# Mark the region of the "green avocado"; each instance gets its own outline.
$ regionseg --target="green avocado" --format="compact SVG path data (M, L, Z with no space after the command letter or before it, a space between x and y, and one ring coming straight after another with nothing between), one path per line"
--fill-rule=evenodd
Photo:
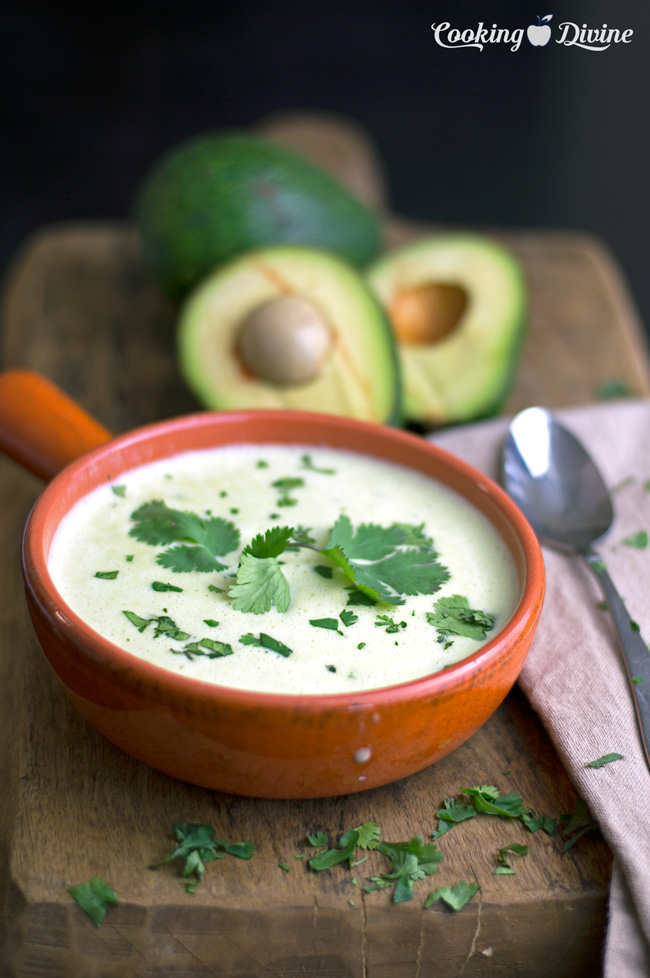
M394 337L388 319L357 270L331 253L301 247L281 246L247 253L211 273L188 295L180 309L177 332L179 365L186 382L204 406L211 409L294 409L341 415L372 422L398 425L400 418L400 377Z
M145 260L167 294L176 300L188 292L202 277L221 264L249 250L280 244L298 244L330 251L353 264L362 266L376 257L381 247L380 225L376 215L322 170L289 150L257 136L237 131L202 134L172 148L147 173L135 195L134 210L143 245Z
M409 421L433 427L487 417L499 410L512 385L525 330L527 305L525 280L519 263L507 249L483 235L464 233L445 233L415 241L382 257L369 268L366 279L388 313L397 339L404 387L404 417Z

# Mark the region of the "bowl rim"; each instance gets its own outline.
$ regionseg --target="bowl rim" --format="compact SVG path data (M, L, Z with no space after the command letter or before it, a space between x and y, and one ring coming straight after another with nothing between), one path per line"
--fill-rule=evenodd
M217 412L203 411L141 425L97 447L65 467L45 488L30 511L23 535L22 562L25 585L48 620L48 625L62 633L98 668L120 678L126 686L147 687L159 699L215 701L240 707L281 709L312 713L330 710L375 707L382 703L433 697L470 681L478 672L495 665L505 651L536 622L545 592L544 562L536 535L517 506L496 482L454 454L419 436L405 430L331 414L277 409L254 409ZM60 597L47 568L47 549L59 522L76 501L96 486L151 461L198 449L193 444L126 465L111 475L104 475L83 493L74 491L82 473L104 471L107 459L123 460L139 447L165 441L180 442L186 432L200 438L206 432L251 426L253 438L233 439L224 444L294 444L298 446L341 448L390 462L395 459L360 447L365 443L388 445L407 457L430 459L460 481L470 495L451 485L489 518L477 500L488 501L488 506L505 520L519 547L524 574L520 597L513 613L502 629L476 652L435 672L393 685L338 693L277 693L228 686L190 677L154 664L118 646L91 627ZM292 441L255 437L255 427L265 424L312 433L312 437L297 437ZM315 433L321 431L335 438L344 436L360 441L356 448L316 439ZM397 462L420 472L424 469L407 461ZM57 520L55 509L64 508Z

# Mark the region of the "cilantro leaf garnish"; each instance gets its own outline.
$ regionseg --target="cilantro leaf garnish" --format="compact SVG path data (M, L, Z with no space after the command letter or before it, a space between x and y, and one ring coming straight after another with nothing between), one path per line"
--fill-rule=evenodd
M613 752L608 754L604 755L593 761L586 763L585 767L596 768L600 768L615 761L624 759L623 755Z
M130 515L135 524L128 533L141 542L154 546L167 546L166 550L158 555L157 563L175 572L187 572L191 571L208 572L226 569L225 565L216 559L235 549L239 544L240 538L239 531L233 523L220 517L203 518L193 513L168 507L163 500L155 500L142 505Z
M313 568L315 572L324 578L331 579L333 574L333 568L330 566L318 565Z
M356 587L375 601L379 600L389 604L401 604L404 594L434 593L449 577L449 571L436 560L434 552L427 548L415 548L401 549L407 538L407 532L397 524L385 528L374 524L361 524L355 530L348 516L343 513L333 527L326 547L318 552L328 557L342 569Z
M115 892L109 884L101 877L95 877L90 880L69 888L68 891L82 909L93 921L100 928L109 905L118 905L118 900Z
M255 844L248 842L229 843L216 838L214 828L207 824L180 823L173 825L173 833L178 844L164 860L150 865L149 869L155 869L179 857L184 860L182 875L186 877L194 875L196 882L189 881L185 889L191 893L202 879L207 864L216 859L223 858L226 853L242 859L250 859L257 848Z
M286 526L275 526L262 533L257 534L249 545L244 548L243 553L248 553L258 559L274 558L282 554L286 549L289 541L294 533L294 528Z
M97 571L93 577L106 580L114 580L117 578L119 571L117 570L113 570L109 571Z
M269 611L274 604L281 613L288 609L290 601L289 587L281 567L274 557L258 558L251 552L243 552L241 558L236 583L228 588L228 594L233 600L233 607L237 610L259 614Z
M144 632L148 625L155 623L154 634L153 638L157 638L163 635L173 640L184 641L190 637L189 633L182 631L170 617L166 615L154 616L146 618L142 617L131 611L124 610L123 613L139 632Z
M480 891L480 885L476 882L459 881L452 886L446 886L440 887L430 893L427 897L424 904L426 908L430 907L435 901L441 900L454 911L460 910L471 899Z
M265 648L269 650L274 651L286 657L292 654L293 650L280 641L265 633L261 632L259 637L249 633L240 637L239 641L243 644Z
M454 595L450 597L444 597L437 600L434 605L435 611L426 613L427 621L438 630L438 641L442 643L451 635L461 636L477 640L483 640L488 632L494 627L495 616L485 612L471 609L466 597L459 595Z
M125 497L126 491L126 485L111 485L111 489L114 494L119 497Z

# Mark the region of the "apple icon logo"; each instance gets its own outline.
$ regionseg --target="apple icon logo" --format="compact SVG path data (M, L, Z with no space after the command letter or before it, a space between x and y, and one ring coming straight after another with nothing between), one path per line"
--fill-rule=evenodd
M548 23L552 18L552 13L540 18L538 14L537 18L538 24L527 27L527 36L530 43L534 46L545 46L549 41L551 37L551 29Z

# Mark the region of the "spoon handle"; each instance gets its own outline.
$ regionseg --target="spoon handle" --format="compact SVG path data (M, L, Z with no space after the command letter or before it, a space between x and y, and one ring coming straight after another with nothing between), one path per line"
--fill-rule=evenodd
M632 620L605 567L603 559L592 551L583 556L598 579L615 623L632 692L633 700L639 724L643 749L649 768L650 761L650 652L640 633L638 625ZM632 680L636 677L645 681L636 683Z

